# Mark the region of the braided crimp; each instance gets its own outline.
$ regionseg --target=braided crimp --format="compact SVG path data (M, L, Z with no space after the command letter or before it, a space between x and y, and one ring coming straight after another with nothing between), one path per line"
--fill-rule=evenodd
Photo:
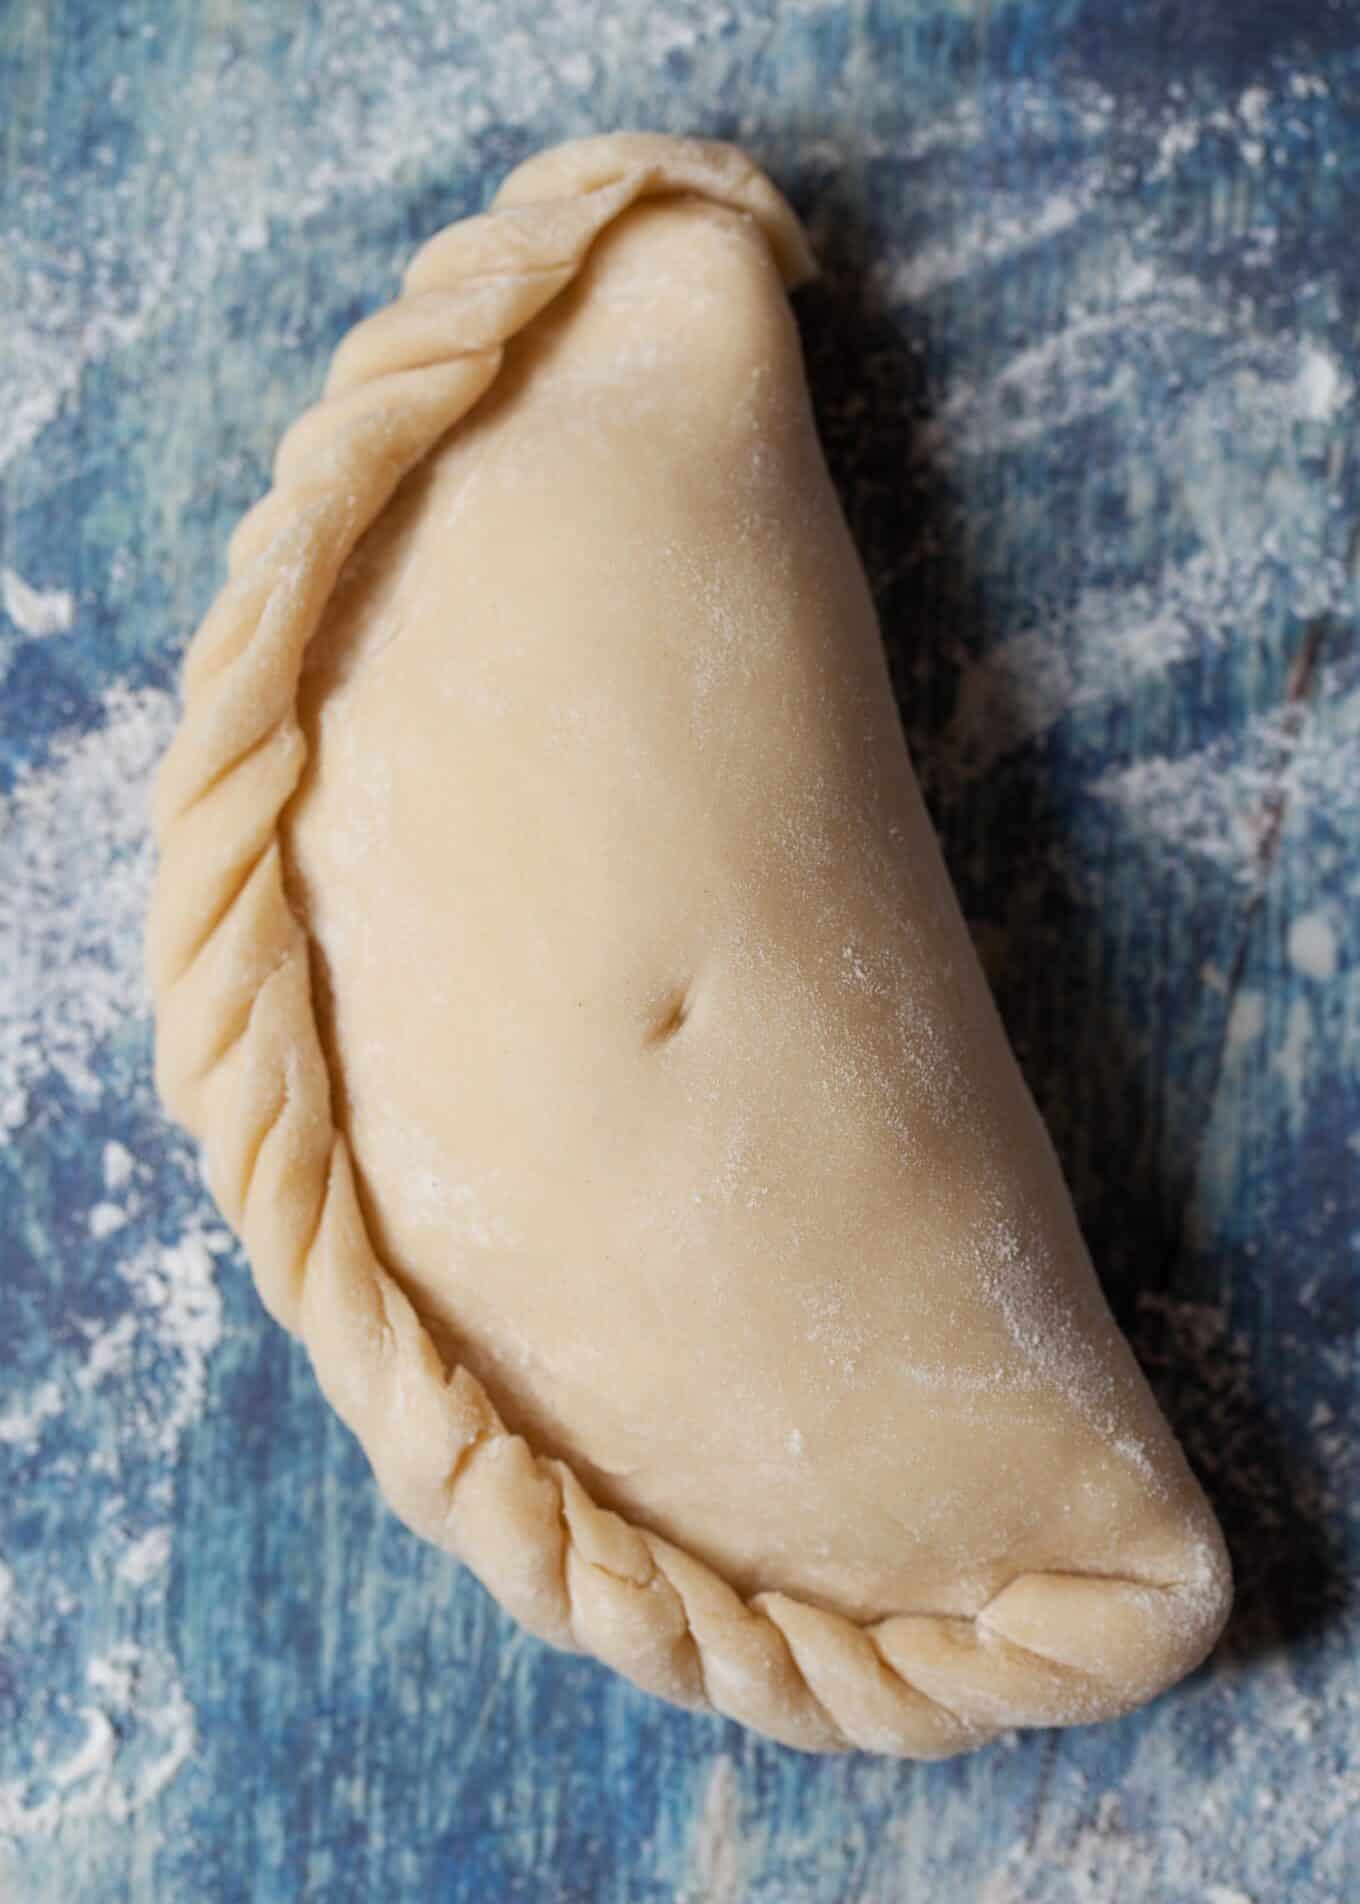
M398 302L353 329L334 356L323 400L288 430L275 457L273 490L243 519L230 544L229 580L194 639L183 668L184 718L159 774L153 806L160 862L148 928L148 959L157 1012L157 1080L166 1105L203 1141L212 1193L247 1247L265 1305L306 1343L325 1394L365 1447L388 1499L415 1531L458 1554L526 1628L559 1646L593 1653L641 1686L681 1705L712 1709L804 1750L855 1748L933 1759L973 1747L1009 1726L1099 1719L1135 1704L1194 1664L1204 1645L1190 1589L1064 1574L1021 1575L972 1619L916 1612L865 1625L773 1591L744 1600L705 1563L594 1503L569 1468L507 1432L482 1385L463 1368L446 1368L409 1300L376 1256L365 1226L314 1016L307 937L286 896L279 827L306 758L296 705L301 661L347 558L399 485L494 383L505 346L578 275L596 237L642 198L691 193L754 218L790 286L813 268L799 223L769 183L734 147L648 135L614 135L562 147L526 163L501 187L493 211L445 229L415 256ZM1188 1658L1167 1653L1167 1594L1187 1595Z

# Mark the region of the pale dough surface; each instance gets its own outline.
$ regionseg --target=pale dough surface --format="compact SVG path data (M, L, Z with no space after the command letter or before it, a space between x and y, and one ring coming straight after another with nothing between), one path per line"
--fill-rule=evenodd
M950 887L904 748L871 601L816 440L795 327L767 230L745 211L683 189L624 207L550 306L513 336L487 394L405 477L319 603L297 697L300 784L277 820L283 881L309 938L312 992L334 1128L348 1144L366 1236L445 1366L477 1376L511 1434L567 1464L597 1503L704 1563L743 1596L777 1593L859 1624L931 1614L937 1635L964 1635L1016 1581L1011 1638L1100 1679L1105 1631L1110 1684L1063 1714L992 1704L1000 1718L1094 1716L1143 1698L1200 1658L1227 1610L1227 1571L1217 1527L1100 1294L1045 1132L1014 1062ZM420 1419L399 1406L377 1425L380 1469L400 1470ZM1027 1576L1079 1581L1076 1600L1031 1605Z

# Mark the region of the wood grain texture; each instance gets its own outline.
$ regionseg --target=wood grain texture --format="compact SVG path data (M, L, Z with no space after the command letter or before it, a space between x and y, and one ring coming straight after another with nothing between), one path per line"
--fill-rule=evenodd
M833 1904L1342 1901L1360 1868L1360 1625L1347 1593L1359 1550L1360 664L1355 579L1360 9L1178 0L756 0L737 9L702 0L470 0L11 2L0 14L0 1574L0 1887L21 1900L416 1900ZM262 1315L185 1146L155 1109L139 955L149 770L171 727L176 660L220 578L223 543L346 327L388 297L418 240L483 203L510 164L560 137L630 124L738 138L790 191L825 265L798 305L827 449L879 600L904 719L976 938L1068 1171L1105 1284L1223 1517L1240 1577L1240 1608L1216 1662L1150 1710L1112 1728L1026 1736L954 1765L812 1760L650 1703L600 1670L522 1639L472 1581L394 1522L298 1353Z

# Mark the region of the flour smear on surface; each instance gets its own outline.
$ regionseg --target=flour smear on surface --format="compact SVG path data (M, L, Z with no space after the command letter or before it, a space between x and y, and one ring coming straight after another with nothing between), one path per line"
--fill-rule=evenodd
M63 588L42 588L31 584L10 567L0 568L0 605L15 628L29 638L39 639L64 632L71 627L75 612L74 598L70 590Z
M6 1009L0 1019L0 1130L20 1146L45 1118L90 1115L108 1127L122 1119L131 1142L111 1136L95 1151L87 1218L67 1212L76 1241L44 1306L46 1341L30 1341L8 1376L0 1419L0 1499L18 1505L40 1476L54 1521L49 1541L7 1544L0 1515L0 1632L7 1682L19 1703L21 1753L4 1759L0 1787L0 1839L44 1838L68 1823L115 1825L153 1803L191 1756L195 1721L166 1632L175 1511L175 1465L183 1439L202 1408L207 1366L222 1331L215 1262L231 1240L202 1210L180 1234L165 1238L158 1223L171 1172L194 1179L188 1152L177 1142L154 1169L136 1156L132 1124L150 1112L149 1079L121 1087L109 1058L110 1041L146 1030L140 942L151 864L145 821L151 771L172 726L170 697L114 687L92 732L58 737L44 766L21 776L4 806L0 845L0 965Z
M44 766L21 777L8 797L0 796L0 974L9 1002L0 1019L0 1132L19 1129L31 1114L30 1090L59 1080L79 1104L93 1106L102 1099L106 1081L98 1060L102 1042L128 1026L130 1010L145 1015L149 1004L142 974L141 937L152 863L146 816L153 768L174 727L172 697L157 691L135 692L116 685L106 695L102 724L89 733L58 735Z

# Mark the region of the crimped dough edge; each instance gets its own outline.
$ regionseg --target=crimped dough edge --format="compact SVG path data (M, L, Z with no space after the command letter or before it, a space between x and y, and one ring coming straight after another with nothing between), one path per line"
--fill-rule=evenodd
M532 157L503 183L490 212L448 227L416 253L397 301L354 328L335 353L322 400L287 431L275 458L272 490L243 519L230 543L228 581L194 638L183 666L183 718L157 778L152 814L159 856L146 947L157 1021L157 1083L167 1107L202 1142L212 1194L246 1247L265 1306L306 1344L324 1393L364 1446L387 1499L414 1531L458 1555L527 1629L560 1647L592 1654L668 1701L726 1715L796 1748L938 1758L976 1747L1010 1726L1086 1723L1128 1711L1188 1672L1208 1652L1227 1610L1226 1559L1210 1554L1199 1578L1165 1584L1060 1572L1019 1575L971 1619L916 1610L866 1624L775 1591L743 1598L706 1563L594 1502L566 1463L541 1456L505 1427L479 1380L442 1360L414 1307L376 1254L366 1229L347 1143L333 1121L331 1083L314 1012L307 932L286 898L279 824L306 761L296 702L303 655L346 559L402 481L494 383L506 344L576 278L596 237L642 198L691 193L754 219L790 288L814 269L800 223L761 171L729 144L622 132L575 142Z

